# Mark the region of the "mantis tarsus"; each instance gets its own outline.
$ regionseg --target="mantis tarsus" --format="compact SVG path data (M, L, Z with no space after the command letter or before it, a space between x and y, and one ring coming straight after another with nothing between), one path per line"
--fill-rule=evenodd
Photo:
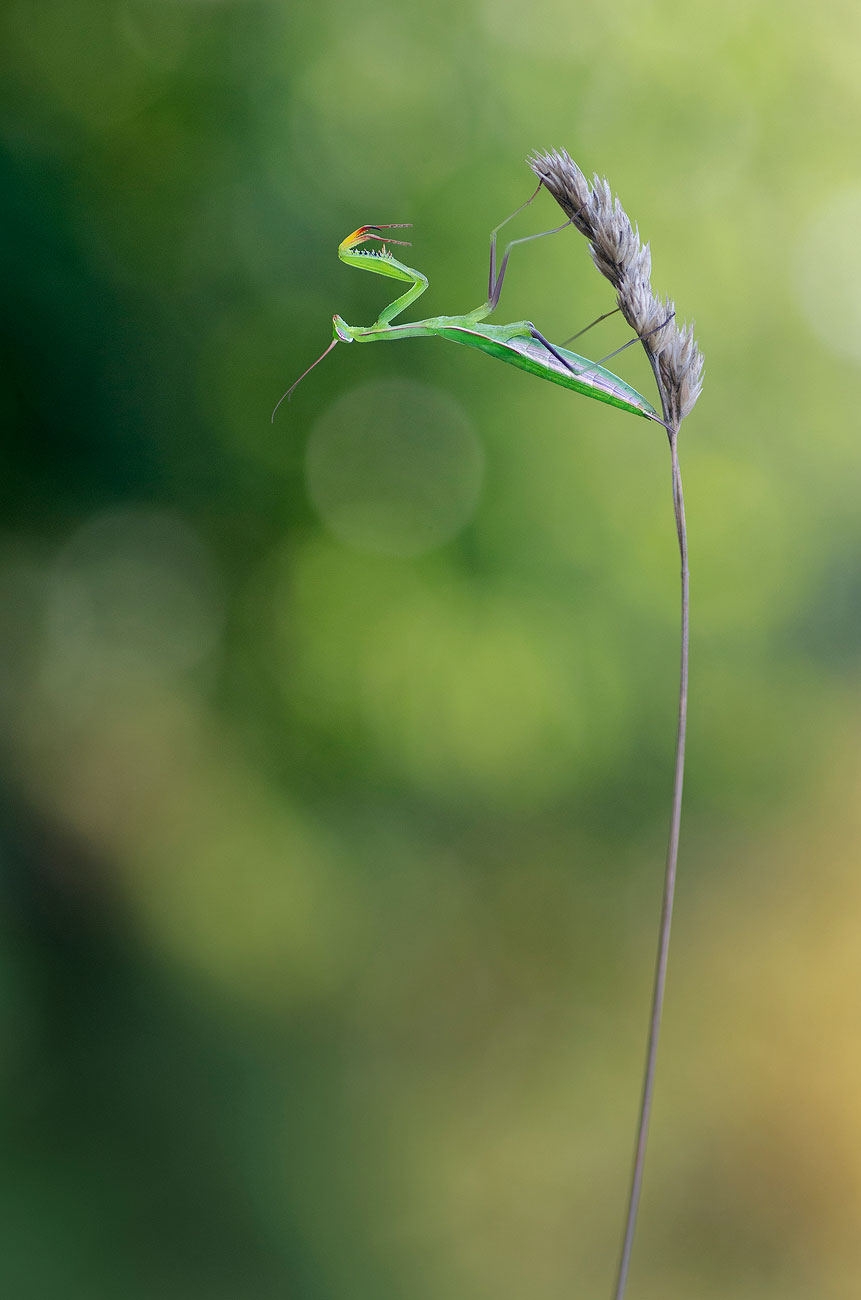
M383 233L410 223L361 227L345 238L338 248L338 257L348 265L410 283L411 287L382 311L373 326L350 326L338 315L333 316L334 338L327 348L280 399L271 416L301 381L339 342L372 342L411 338L439 337L470 346L537 376L591 398L663 424L655 408L640 393L600 365L548 341L529 320L498 326L483 323L497 306L513 246L564 229L570 222L554 229L512 241L507 246L497 273L496 244L498 231L534 199L541 185L532 196L491 233L489 285L487 301L474 311L462 316L443 316L400 325L391 323L429 287L424 274L397 261L386 247L387 243L409 246L406 241L390 238ZM383 243L382 251L358 250L359 244L376 239Z

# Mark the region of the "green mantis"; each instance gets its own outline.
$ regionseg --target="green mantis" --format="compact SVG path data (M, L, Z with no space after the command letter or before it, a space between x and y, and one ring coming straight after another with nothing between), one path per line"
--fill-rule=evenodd
M404 324L392 324L426 289L429 282L423 273L396 260L386 244L410 245L382 233L410 223L361 227L345 238L338 248L338 257L348 265L411 284L409 289L385 308L372 326L350 326L337 314L333 317L334 338L327 348L280 399L271 416L304 378L339 342L374 342L398 339L439 337L469 346L572 391L663 424L655 408L640 393L600 365L548 341L529 320L505 325L491 325L483 323L497 306L513 246L564 229L571 221L553 230L511 241L505 250L498 272L496 243L499 230L534 199L541 185L529 199L491 233L488 301L466 315L437 317ZM383 242L381 251L360 250L358 246L372 240Z

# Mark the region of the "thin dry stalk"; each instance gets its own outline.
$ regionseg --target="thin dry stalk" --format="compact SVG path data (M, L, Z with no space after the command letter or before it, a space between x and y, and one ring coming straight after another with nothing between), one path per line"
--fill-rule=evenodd
M689 580L685 512L677 443L681 422L691 411L702 389L704 360L695 339L692 325L676 325L674 303L657 298L651 287L651 261L649 245L645 245L606 180L595 176L591 185L566 152L554 151L530 157L529 165L579 231L588 239L595 266L615 287L619 309L644 346L655 376L669 438L674 511L681 565L681 653L678 712L672 804L657 955L644 1076L633 1167L614 1300L624 1300L641 1191L654 1088L659 1037L664 998L677 866L684 775L689 653Z

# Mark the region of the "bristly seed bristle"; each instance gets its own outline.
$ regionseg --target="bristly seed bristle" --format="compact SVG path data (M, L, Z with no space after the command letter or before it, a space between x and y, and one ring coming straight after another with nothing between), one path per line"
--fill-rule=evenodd
M694 337L693 325L676 323L674 303L658 298L651 286L651 259L649 243L642 244L637 226L633 226L618 198L614 197L607 180L594 175L592 185L566 151L553 151L533 155L527 160L534 173L553 196L574 225L589 241L594 264L616 289L617 303L624 317L641 340L652 364L664 407L665 417L675 429L692 409L702 389L704 360Z

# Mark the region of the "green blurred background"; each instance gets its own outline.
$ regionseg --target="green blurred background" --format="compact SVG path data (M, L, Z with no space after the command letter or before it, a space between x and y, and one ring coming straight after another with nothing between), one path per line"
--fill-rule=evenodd
M653 248L654 282L696 326L708 362L704 395L682 433L694 593L689 764L670 990L631 1299L848 1300L861 1294L861 615L858 401L861 348L861 8L844 0L809 4L441 0L433 5L139 0L7 0L2 21L2 480L0 743L4 764L0 933L0 1286L13 1300L557 1300L610 1294L639 1092L670 791L677 671L678 575L666 440L650 425L441 342L337 349L269 423L275 399L329 341L332 313L370 324L393 286L340 265L336 245L363 222L413 221L411 261L431 278L416 315L467 311L485 295L488 231L531 193L527 151L558 146L608 177ZM498 314L563 339L613 304L581 238L570 232L516 249ZM543 195L510 230L522 235L559 223L559 210ZM583 341L599 357L626 339L615 317ZM651 393L644 358L628 351L617 368Z

